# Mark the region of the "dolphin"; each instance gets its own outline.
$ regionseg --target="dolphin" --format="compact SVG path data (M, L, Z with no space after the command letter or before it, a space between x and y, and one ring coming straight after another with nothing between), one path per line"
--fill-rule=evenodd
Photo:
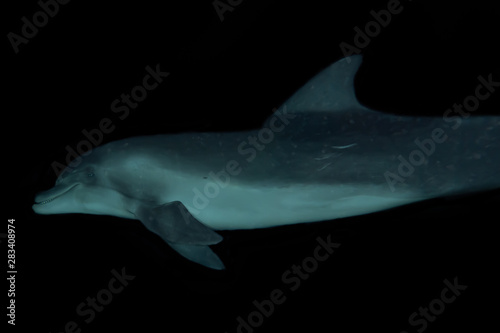
M209 247L223 240L216 230L252 229L328 220L365 214L436 197L500 188L500 116L465 117L451 110L440 117L419 117L390 114L369 109L358 102L354 89L354 78L363 58L359 55L339 60L320 72L294 94L266 120L261 128L242 132L185 133L134 137L107 143L76 159L59 175L53 188L36 195L33 210L39 214L59 214L74 213L108 215L139 220L151 231L159 236L176 251L190 260L213 269L225 269L224 263ZM484 97L488 91L488 86L476 88Z

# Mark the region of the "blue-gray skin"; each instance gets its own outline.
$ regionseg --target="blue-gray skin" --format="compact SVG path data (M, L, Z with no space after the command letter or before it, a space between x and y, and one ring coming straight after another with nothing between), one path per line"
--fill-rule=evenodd
M296 223L313 222L370 213L413 202L441 196L500 188L500 117L464 117L454 113L447 113L442 117L409 117L392 115L370 110L359 104L355 96L353 80L361 61L360 55L334 63L321 72L298 91L257 130L245 132L221 133L190 133L137 137L112 142L97 148L65 170L58 179L54 188L37 195L32 209L40 214L79 213L110 215L139 220L183 256L202 265L215 269L224 269L224 264L208 246L223 240L214 230L263 228Z

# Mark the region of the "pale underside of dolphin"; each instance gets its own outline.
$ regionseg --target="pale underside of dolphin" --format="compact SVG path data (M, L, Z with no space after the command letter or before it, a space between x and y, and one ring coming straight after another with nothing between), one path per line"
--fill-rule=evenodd
M214 230L263 228L298 223L313 222L365 214L435 197L489 189L500 188L500 117L477 117L461 118L457 115L442 117L418 117L400 116L369 110L357 101L354 90L354 77L362 61L361 55L334 63L311 79L266 121L262 128L245 132L189 133L136 137L115 141L94 149L89 155L76 160L57 179L55 187L36 196L33 210L40 214L78 213L108 215L140 220L148 229L157 234L181 255L197 263L216 269L224 269L223 263L209 247L223 240Z

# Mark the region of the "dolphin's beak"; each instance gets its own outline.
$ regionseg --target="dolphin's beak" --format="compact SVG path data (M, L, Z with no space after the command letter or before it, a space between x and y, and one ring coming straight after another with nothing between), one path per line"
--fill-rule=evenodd
M50 189L39 193L35 197L35 203L32 207L35 212L39 212L36 210L42 206L43 206L48 204L59 197L65 194L80 184L77 183L76 184L72 184L68 186L67 184L61 184L57 185Z

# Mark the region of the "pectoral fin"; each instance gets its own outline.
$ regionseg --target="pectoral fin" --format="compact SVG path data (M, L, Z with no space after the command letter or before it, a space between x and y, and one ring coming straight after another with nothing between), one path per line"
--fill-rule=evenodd
M192 261L207 267L218 270L222 270L226 268L225 267L221 259L211 250L209 246L205 245L194 245L184 244L168 243L173 249L186 258Z
M222 240L222 236L200 222L190 214L181 202L177 201L160 206L154 207L142 207L135 213L139 220L151 231L157 234L167 242L198 245L206 245L217 244Z
M158 235L175 250L183 256L202 265L215 269L224 269L224 265L215 253L210 249L208 245L216 244L222 241L222 237L214 231L200 222L190 214L181 202L177 201L160 206L154 207L147 206L141 207L134 213L140 221L151 231Z

